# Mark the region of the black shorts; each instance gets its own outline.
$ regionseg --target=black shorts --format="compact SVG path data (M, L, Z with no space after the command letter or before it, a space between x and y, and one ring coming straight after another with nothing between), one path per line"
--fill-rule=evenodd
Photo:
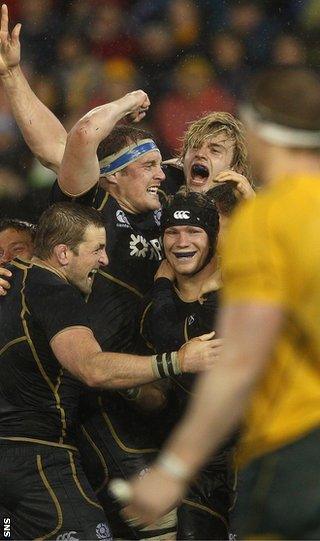
M155 460L158 452L143 452L143 450L127 448L121 441L111 437L104 425L99 423L97 416L94 423L78 432L77 443L81 452L83 468L99 500L107 515L109 524L115 538L130 540L141 539L151 539L155 537L166 536L170 540L170 535L176 531L176 513L169 513L155 525L147 528L140 528L124 520L121 513L121 507L110 495L108 489L109 480L116 478L130 479L135 474L144 475L148 470L149 464Z
M1 539L20 539L28 540L38 538L45 539L72 540L112 540L112 536L106 521L105 515L93 492L83 472L80 462L78 453L67 449L57 447L24 443L1 443L0 448L0 531Z
M224 540L229 538L229 511L233 503L235 492L235 474L227 467L217 471L201 471L195 483L190 488L182 504L178 509L177 515L178 521L177 536L177 540Z
M253 461L241 474L241 483L238 500L235 511L234 525L240 539L320 539L320 462L319 458L320 442L320 430L315 430L304 437L292 443Z

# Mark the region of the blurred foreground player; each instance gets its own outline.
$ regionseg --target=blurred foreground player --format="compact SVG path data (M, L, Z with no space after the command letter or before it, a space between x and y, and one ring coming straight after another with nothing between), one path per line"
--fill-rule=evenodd
M133 481L131 486L133 501L127 510L128 515L134 514L144 521L153 520L175 504L184 493L188 483L202 463L243 417L245 426L239 450L239 462L244 468L236 524L240 538L315 539L320 538L319 497L320 380L319 373L320 343L320 252L319 248L320 170L320 81L314 73L301 69L267 71L252 87L251 100L241 112L248 131L248 142L255 171L268 187L254 200L242 206L230 225L223 257L224 271L224 300L219 329L225 340L221 361L200 381L197 393L184 421L173 435L149 475L139 482Z

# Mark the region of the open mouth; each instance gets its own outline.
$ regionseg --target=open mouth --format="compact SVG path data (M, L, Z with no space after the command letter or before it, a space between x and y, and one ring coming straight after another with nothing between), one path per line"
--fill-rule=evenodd
M91 281L93 281L93 279L96 273L97 273L97 269L95 268L96 269L92 269L88 274L88 279Z
M207 179L209 176L209 170L205 165L198 163L194 163L191 168L191 172L192 182L201 184L205 183Z
M158 187L158 185L153 185L147 188L147 193L149 193L153 195L157 196L158 192L159 185Z
M196 251L188 252L175 252L174 255L176 258L181 260L186 261L192 259L196 253Z

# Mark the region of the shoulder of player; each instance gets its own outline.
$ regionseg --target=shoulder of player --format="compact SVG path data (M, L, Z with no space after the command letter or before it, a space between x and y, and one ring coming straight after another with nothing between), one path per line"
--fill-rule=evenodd
M267 189L258 193L257 196L253 199L242 201L231 217L228 227L228 234L232 234L236 235L243 234L243 232L255 227L260 224L266 224L269 218L274 214L278 214L279 207L283 206L283 198L280 199L277 192L276 193L272 190Z
M212 305L216 306L217 304L218 306L220 293L221 289L221 286L219 289L208 292L205 296L204 300L205 302L203 303L207 306Z
M178 191L180 187L184 184L185 180L183 169L171 163L164 162L162 166L164 172L166 177L161 186L161 190L163 190L167 195L174 194Z
M24 283L24 292L29 301L33 300L36 303L42 304L48 302L49 298L61 303L62 299L66 303L70 303L72 300L86 304L79 290L71 284L61 275L53 270L47 269L38 265L33 265L28 270Z
M98 198L94 207L101 211L102 214L107 225L110 227L110 225L116 224L118 215L126 216L126 211L122 210L118 202L113 196L109 194L104 191L104 196L103 201L101 200L102 194L101 192ZM98 204L100 199L100 203L101 201L100 207ZM101 188L98 189L101 190Z

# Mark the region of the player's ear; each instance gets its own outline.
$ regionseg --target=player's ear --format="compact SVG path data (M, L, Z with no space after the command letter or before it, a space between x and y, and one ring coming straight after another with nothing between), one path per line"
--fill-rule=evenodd
M116 173L113 173L106 176L101 176L99 180L99 182L100 186L107 190L108 190L108 187L110 184L117 185L117 182Z
M69 263L69 255L70 251L67 245L65 244L59 244L54 247L53 252L60 265L65 266Z

